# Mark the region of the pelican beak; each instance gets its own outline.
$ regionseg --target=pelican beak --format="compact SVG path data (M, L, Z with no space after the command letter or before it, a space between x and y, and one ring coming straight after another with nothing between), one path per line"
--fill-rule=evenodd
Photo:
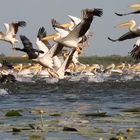
M67 23L61 24L62 27L70 27L71 25L71 23L69 22Z
M57 37L59 36L56 34L52 34L54 35L49 35L45 37L44 37L40 40L44 40L55 39L53 38Z
M17 70L21 68L21 65L18 65L14 66L14 69Z
M22 58L27 58L29 56L26 54L19 56Z
M114 28L115 28L126 26L130 26L128 27L132 26L132 22L130 20L129 22L125 22L117 25L118 26L114 26Z
M134 5L130 5L128 6L132 8L136 8L140 9L140 4L132 4Z

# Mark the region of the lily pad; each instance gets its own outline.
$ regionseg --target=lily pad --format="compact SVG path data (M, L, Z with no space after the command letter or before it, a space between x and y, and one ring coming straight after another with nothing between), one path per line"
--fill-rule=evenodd
M13 128L13 132L21 132L21 129L15 128Z
M102 117L106 116L106 112L94 112L92 113L86 113L80 114L78 115L83 115L87 117Z
M40 135L34 135L36 134L32 135L29 137L29 140L45 140L45 138L44 137Z
M59 113L52 113L54 114L49 114L49 116L53 116L56 117L63 116Z
M68 127L65 126L63 129L63 131L67 131L78 132L78 130L76 128Z
M133 108L122 110L122 112L129 112L140 113L140 107L136 107L134 108Z
M18 116L22 116L19 112L18 110L11 110L9 111L4 115L8 117Z

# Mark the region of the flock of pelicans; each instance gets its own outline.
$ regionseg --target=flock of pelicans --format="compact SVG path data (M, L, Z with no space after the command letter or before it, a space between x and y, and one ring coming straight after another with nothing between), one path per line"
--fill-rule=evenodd
M0 32L0 40L8 42L12 45L12 49L19 51L25 52L29 59L35 63L30 63L25 65L21 64L17 64L13 65L6 61L1 62L0 72L1 77L0 80L2 82L9 81L14 81L16 76L25 77L31 77L35 76L42 77L54 77L58 79L64 79L68 75L73 75L78 73L83 74L90 76L94 76L98 73L104 73L109 74L116 73L120 74L127 73L140 75L140 63L133 65L122 63L121 65L115 66L115 64L111 64L104 69L102 65L94 64L90 65L88 64L84 64L80 63L78 59L80 54L82 53L83 48L88 45L88 41L92 34L89 30L92 22L95 17L101 17L103 14L103 10L94 8L90 9L86 8L81 11L81 18L79 18L69 15L70 21L66 23L61 24L54 19L51 20L52 26L56 32L48 36L44 27L40 28L37 35L36 46L37 44L38 49L33 48L31 41L24 35L19 35L23 45L23 48L16 47L16 43L19 41L16 38L17 30L18 32L19 27L23 27L27 25L25 21L21 21L13 23L3 23L6 29L6 33ZM107 38L113 42L118 41L123 41L128 39L132 39L140 36L140 29L138 26L136 29L136 24L134 20L130 20L129 22L121 23L115 27L129 26L129 31L117 39L113 39L109 37ZM140 38L134 45L132 50L130 53L134 59L139 60L140 58ZM140 10L124 14L114 13L119 16L123 16L133 14L139 14ZM140 8L140 4L136 4L129 6L135 8ZM52 45L49 41L47 41L51 39L54 41Z

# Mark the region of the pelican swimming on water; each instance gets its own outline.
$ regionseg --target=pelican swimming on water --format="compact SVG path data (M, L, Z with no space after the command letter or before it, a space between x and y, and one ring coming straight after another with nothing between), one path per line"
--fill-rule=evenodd
M129 5L129 7L134 8L138 8L138 10L133 12L125 13L126 14L115 13L116 15L121 16L129 15L134 14L140 14L140 4L131 4L133 5Z
M129 26L129 32L126 33L117 39L111 39L109 36L108 39L113 42L119 41L123 41L129 39L133 39L137 37L140 37L140 32L140 27L136 27L136 22L134 20L130 20L130 21L123 23L120 24L114 27L118 27ZM135 44L133 45L133 49L130 53L132 57L136 59L140 59L140 38L139 38Z
M19 22L8 23L4 23L4 25L6 29L6 33L5 34L2 32L0 32L0 40L2 40L8 42L12 44L12 48L15 49L16 47L16 42L18 42L17 38L16 40L16 35L19 27L23 27L26 26L26 22L24 21L17 21Z

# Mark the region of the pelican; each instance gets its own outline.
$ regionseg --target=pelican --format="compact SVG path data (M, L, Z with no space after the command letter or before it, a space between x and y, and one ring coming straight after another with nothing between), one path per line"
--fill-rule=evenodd
M44 53L44 52L40 50L34 49L32 44L28 38L26 36L20 35L20 38L23 44L24 48L23 49L19 48L15 48L15 50L20 51L26 52L28 55L29 59L34 59L38 57L40 53Z
M40 39L46 36L46 32L44 27L40 27L42 28L39 28L36 41L36 44L39 50L43 51L45 53L40 53L39 56L41 57L45 55L49 50L51 47L50 43L46 40L42 40Z
M35 49L32 47L32 44L28 38L24 36L20 36L22 42L24 47L24 49L22 49L18 48L19 51L23 51L27 53L29 57L29 59L30 59L35 62L38 63L44 67L48 68L48 72L49 72L51 76L59 78L57 77L59 77L54 68L53 67L53 62L52 58L56 49L58 45L56 42L51 48L44 56L40 57L39 55L40 53L44 53L43 51ZM38 54L35 53L37 52Z
M112 38L108 37L109 40L114 42L119 41L123 41L128 39L132 39L138 37L140 37L140 31L140 27L136 27L136 22L134 20L130 20L130 21L123 23L120 24L114 27L119 27L128 26L129 28L129 32L126 33L117 39L110 39ZM130 53L132 57L136 59L140 59L140 38L139 38L133 46L133 49Z
M78 49L78 44L82 39L82 38L88 30L89 29L92 22L94 16L100 16L98 17L102 16L102 9L84 9L83 12L84 10L83 18L81 22L76 26L75 27L66 37L61 38L56 41L61 44L62 44L67 47L72 48ZM46 40L51 37L49 36L46 37L41 39L44 40ZM52 38L55 36L51 36Z
M116 15L121 16L129 15L134 14L140 14L140 4L131 4L133 5L129 5L129 7L134 8L138 8L138 10L133 12L123 14L117 13L115 13Z
M50 43L46 40L42 40L40 39L46 36L46 32L44 27L41 27L38 32L36 43L37 46L39 50L41 50L45 53L41 53L40 52L39 57L43 57L51 48L51 47ZM57 50L54 52L54 56L52 58L55 69L57 69L61 66L61 62L58 57L57 55L58 51ZM58 48L62 46L63 45L58 45L57 49Z
M54 40L55 41L56 41L61 38L66 37L70 32L71 31L75 28L74 27L78 25L82 20L79 18L69 15L68 16L71 20L70 22L62 24L58 23L55 19L52 19L52 25L54 29L57 33L53 34L54 35L49 35L48 39L49 39L53 38ZM81 43L81 45L84 46L88 44L88 42L87 42L90 36L92 36L92 33L89 32L89 29L82 38L81 42L80 41L79 44ZM65 28L68 27L68 29ZM83 13L84 15L84 12Z
M12 44L12 48L15 49L16 47L16 42L18 42L17 38L16 40L16 35L19 27L23 27L26 26L26 22L24 21L17 21L19 22L8 23L4 23L4 25L6 29L6 34L5 34L2 32L0 32L0 40L2 40L8 42Z

